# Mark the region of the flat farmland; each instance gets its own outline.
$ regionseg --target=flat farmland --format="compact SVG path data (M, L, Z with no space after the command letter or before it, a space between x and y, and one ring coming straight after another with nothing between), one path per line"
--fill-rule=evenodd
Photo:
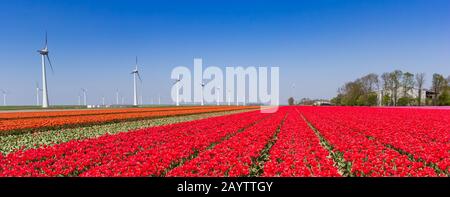
M284 106L274 113L261 113L258 107L208 107L143 108L104 110L82 110L47 112L17 112L0 114L0 176L38 177L45 176L118 177L129 176L222 177L399 177L449 176L450 148L450 109L416 108L337 107Z

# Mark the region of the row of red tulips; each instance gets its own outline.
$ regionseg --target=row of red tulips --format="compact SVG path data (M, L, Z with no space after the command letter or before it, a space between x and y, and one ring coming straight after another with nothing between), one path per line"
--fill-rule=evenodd
M329 112L327 115L340 108L312 108L304 107L299 109L314 126L333 147L333 151L342 153L344 158L347 162L351 162L351 166L347 166L350 174L358 176L433 176L444 175L442 174L437 174L434 169L426 165L422 162L411 161L406 155L401 154L397 151L387 147L386 145L381 142L351 128L339 122L340 120L335 120L328 118L324 118L323 114L321 114L325 109ZM390 133L383 130L379 130L381 136L383 132Z
M4 156L0 154L0 176L342 176L448 176L450 152L448 131L450 120L450 115L439 110L394 109L380 108L315 107L281 107L276 114L262 114L257 111L218 117L132 131L90 139L74 141L35 149L19 150ZM303 117L315 128L312 130Z
M239 130L269 115L256 112L247 112L247 113L218 117L171 125L144 129L80 141L72 141L52 146L11 153L0 159L0 176L116 176L137 176L160 175L170 164L190 155L197 151L202 151L210 145L229 135L235 134Z
M375 139L386 145L388 145L396 149L414 156L415 160L423 160L429 163L436 164L440 170L448 172L450 164L450 110L412 109L391 109L369 108L346 108L333 108L333 110L318 108L314 110L323 118L327 118L353 129L367 136Z
M285 117L287 112L287 108L282 108L269 119L264 120L257 124L238 134L226 141L217 145L212 149L201 153L195 158L168 173L167 176L209 176L218 177L228 176L233 177L254 175L258 173L256 168L251 167L260 165L258 159L260 156L262 151L275 134L277 129L282 121Z
M265 164L263 176L269 177L278 176L286 177L313 176L340 176L335 166L333 166L333 161L329 154L329 152L320 145L320 140L316 135L301 117L297 110L291 110L289 115L281 128L277 142L272 148L270 152L270 160Z

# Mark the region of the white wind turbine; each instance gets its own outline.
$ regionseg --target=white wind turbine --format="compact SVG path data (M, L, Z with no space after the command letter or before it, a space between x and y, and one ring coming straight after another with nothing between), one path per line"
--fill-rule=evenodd
M0 89L1 92L3 96L3 106L6 106L6 97L8 92L6 90Z
M228 106L232 105L231 104L230 93L231 92L228 88L227 93Z
M219 95L220 97L219 93L220 89L219 87L216 87L216 99L217 105L220 105L219 97L220 99Z
M48 46L47 41L47 34L46 32L45 41L45 46L43 49L39 50L37 50L40 54L41 55L42 71L43 88L43 92L42 96L43 96L42 102L42 106L43 108L47 108L49 105L48 93L47 86L46 70L45 61L46 57L47 59L53 74L53 68L50 59L48 54L49 54Z
M137 79L138 77L140 81L142 84L142 80L139 73L138 68L138 62L137 57L136 55L136 60L135 69L130 73L133 74L134 82L134 103L133 101L134 106L137 106L138 105L137 90Z
M159 93L158 96L158 105L161 105L161 98Z
M40 93L42 90L39 86L38 82L36 82L36 105L39 106L40 105L40 101L39 96L40 98Z
M178 83L179 83L181 79L179 78L177 79L176 79L174 83L176 87L175 86L176 92L176 106L179 106L179 94Z
M82 88L81 91L82 89L84 100L84 105L87 106L87 92L86 94L87 90L87 89Z
M201 85L201 106L205 105L204 104L204 100L203 93L205 84L203 82L199 85Z
M116 104L119 105L119 91L120 90L116 89Z

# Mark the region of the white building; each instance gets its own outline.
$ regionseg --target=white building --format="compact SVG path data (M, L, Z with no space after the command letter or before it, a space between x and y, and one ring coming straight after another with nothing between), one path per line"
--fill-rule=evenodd
M403 87L399 87L397 91L397 102L399 98L406 97L410 98L417 99L419 95L419 89L415 88L413 88L406 92L406 95L404 91L403 92ZM378 105L381 106L382 106L382 100L384 95L389 95L392 100L393 98L392 96L393 94L391 90L378 90L377 92L376 90L378 101ZM426 89L422 89L421 98L421 104L424 104L426 100L426 94L427 90Z

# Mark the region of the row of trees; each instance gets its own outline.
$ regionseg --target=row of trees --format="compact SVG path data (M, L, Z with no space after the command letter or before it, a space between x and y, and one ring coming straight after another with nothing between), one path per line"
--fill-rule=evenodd
M421 105L450 105L450 98L449 94L450 90L450 76L448 76L446 80L443 75L435 73L432 77L432 87L427 91L424 90L425 78L425 73L419 73L413 74L409 72L403 72L399 70L397 70L390 72L385 72L380 76L374 73L371 73L355 80L355 81L345 83L342 87L338 89L338 95L330 101L335 105L362 106L373 106L377 105L392 106ZM427 97L425 94L428 92Z

